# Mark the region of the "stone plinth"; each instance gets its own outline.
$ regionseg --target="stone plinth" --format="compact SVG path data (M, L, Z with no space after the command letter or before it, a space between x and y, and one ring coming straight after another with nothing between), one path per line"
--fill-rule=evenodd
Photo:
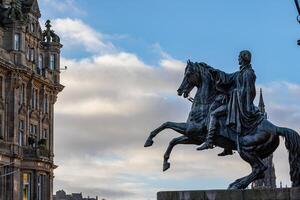
M278 188L276 189L262 189L240 190L213 190L191 191L184 191L162 192L157 192L157 200L300 200L300 188Z

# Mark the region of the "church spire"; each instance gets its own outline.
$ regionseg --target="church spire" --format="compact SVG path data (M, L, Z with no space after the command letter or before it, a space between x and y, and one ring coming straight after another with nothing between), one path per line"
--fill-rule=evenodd
M264 164L268 167L266 171L265 172L265 177L262 179L257 180L252 183L252 188L276 188L276 177L275 170L273 162L273 154L263 160ZM258 107L261 113L262 112L264 115L265 119L267 119L267 114L265 110L265 104L264 102L262 88L260 88L260 94Z
M260 111L265 114L266 113L265 108L264 100L263 97L262 88L260 88L260 92L259 105L258 106Z

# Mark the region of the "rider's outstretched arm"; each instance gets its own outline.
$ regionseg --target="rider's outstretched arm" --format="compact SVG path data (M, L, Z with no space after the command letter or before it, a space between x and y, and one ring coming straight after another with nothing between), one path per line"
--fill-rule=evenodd
M199 65L207 69L213 76L216 81L217 85L217 87L219 87L223 88L222 91L224 90L228 90L230 88L233 83L238 72L232 73L227 73L221 70L215 68L207 64L202 62L203 63L196 63Z

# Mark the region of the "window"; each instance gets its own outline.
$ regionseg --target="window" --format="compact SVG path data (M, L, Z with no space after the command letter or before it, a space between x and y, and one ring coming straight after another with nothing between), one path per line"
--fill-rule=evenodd
M55 59L56 61L55 56L56 55L52 54L50 56L50 68L51 70L55 69L56 65L55 67Z
M43 131L43 134L41 139L47 139L48 137L48 129L45 128Z
M29 60L30 60L30 49L29 45L26 49L26 59Z
M20 146L22 146L26 145L24 141L27 141L24 139L24 135L25 125L24 120L19 120L19 126L18 141Z
M19 105L21 105L25 104L25 84L24 83L22 84L21 85L19 89Z
M30 134L35 135L36 137L37 133L37 125L31 124L30 127Z
M31 174L27 173L24 173L23 176L23 199L21 200L31 200Z
M35 32L35 25L36 24L32 23L30 25L30 32L33 33Z
M37 186L37 200L44 200L45 198L45 189L43 189L47 187L45 187L46 185L46 175L40 174L38 175Z
M2 76L0 76L0 98L3 98L4 94L3 90L4 92L4 86L3 82L4 84L3 80L4 80Z
M31 102L30 100L31 109L38 109L38 90L37 89L33 89L32 91Z
M38 90L36 90L35 95L35 100L34 105L35 103L35 109L38 109Z
M31 62L35 61L35 50L36 49L32 48L30 50L30 61L33 61Z
M35 103L34 104L35 100L35 89L32 89L31 99L30 104L31 109L32 109L36 108L34 107Z
M39 55L38 64L38 73L41 74L43 67L43 55L41 54Z
M3 113L1 113L0 116L0 140L3 140L4 138L3 125L4 120L3 119Z
M14 38L14 49L15 51L19 51L21 46L21 37L19 33L15 33Z
M49 113L49 105L48 100L49 102L48 98L48 94L45 94L44 101L44 106L43 107L44 113Z

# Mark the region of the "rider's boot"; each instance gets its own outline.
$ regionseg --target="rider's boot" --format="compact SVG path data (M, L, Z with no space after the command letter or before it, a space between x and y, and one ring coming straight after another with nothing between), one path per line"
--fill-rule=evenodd
M210 140L206 139L205 143L201 146L196 149L200 151L202 150L211 149L213 148L213 142Z
M223 157L221 156L233 155L233 151L230 149L224 149L223 152L219 153L218 156L220 156Z
M213 140L216 130L216 119L214 118L213 117L210 121L208 134L205 142L202 146L201 146L196 149L202 151L200 150L212 149L213 147Z

